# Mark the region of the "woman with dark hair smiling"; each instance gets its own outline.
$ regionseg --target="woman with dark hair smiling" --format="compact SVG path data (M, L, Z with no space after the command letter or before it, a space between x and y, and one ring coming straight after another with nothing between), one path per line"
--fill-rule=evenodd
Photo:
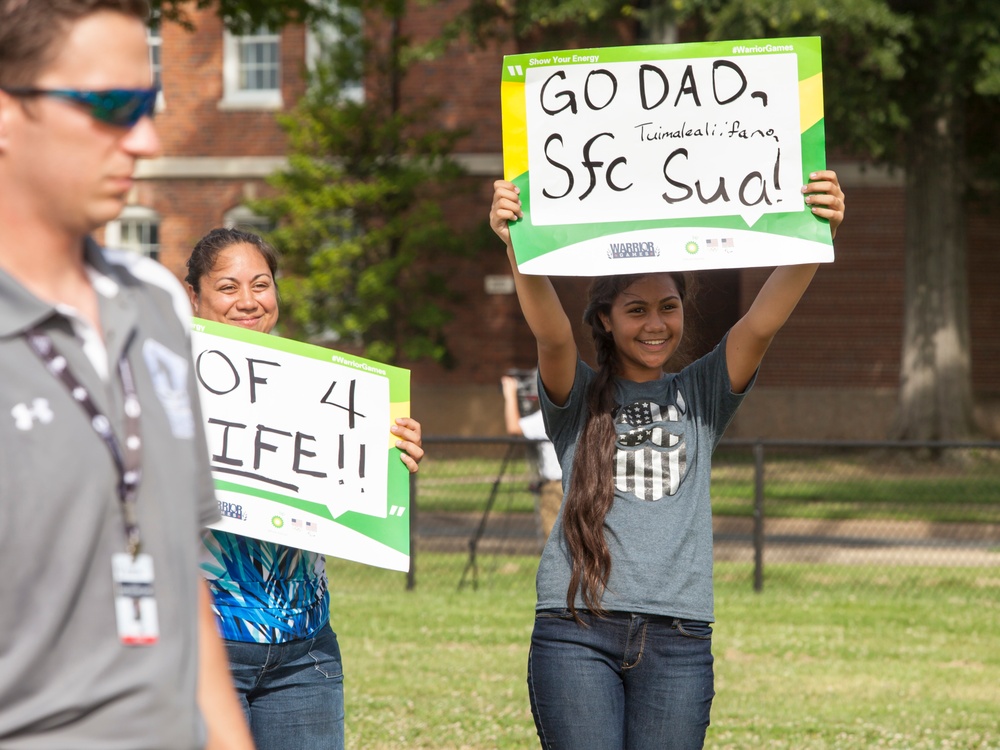
M201 568L213 594L213 606L228 653L233 677L258 750L299 749L342 750L344 746L344 709L342 660L336 636L330 626L329 598L325 556L317 553L214 530L205 535L206 555ZM277 252L258 235L235 229L214 229L197 243L188 262L187 286L195 316L269 334L278 321L279 303L275 281L278 264ZM423 455L420 423L410 418L399 418L391 428L402 460L413 473Z

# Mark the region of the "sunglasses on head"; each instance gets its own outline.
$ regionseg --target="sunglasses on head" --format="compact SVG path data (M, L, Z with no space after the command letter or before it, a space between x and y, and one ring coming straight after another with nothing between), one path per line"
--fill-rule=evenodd
M122 127L133 127L145 116L154 116L158 88L91 90L59 89L48 89L24 87L3 88L1 89L14 96L52 96L73 102L85 107L90 115L99 121Z

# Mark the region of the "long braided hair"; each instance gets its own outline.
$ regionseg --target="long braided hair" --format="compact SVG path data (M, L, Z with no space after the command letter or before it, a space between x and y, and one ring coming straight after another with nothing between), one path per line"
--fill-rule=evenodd
M567 605L576 622L581 622L576 606L576 594L580 591L584 607L599 616L605 614L601 600L611 572L611 557L604 531L604 521L614 501L613 471L615 451L614 412L617 408L615 378L620 372L620 363L612 334L605 330L600 314L610 315L612 305L619 295L644 275L598 277L591 284L583 320L590 326L597 359L597 372L586 393L588 416L577 447L563 512L563 530L572 561L572 571L567 593ZM688 274L671 274L683 305L689 299L692 282ZM674 358L686 356L679 350Z

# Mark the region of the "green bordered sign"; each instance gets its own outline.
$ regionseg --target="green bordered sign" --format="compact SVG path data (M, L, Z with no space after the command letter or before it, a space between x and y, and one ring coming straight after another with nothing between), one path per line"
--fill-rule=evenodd
M799 190L811 172L826 168L820 38L811 37L538 52L504 57L501 87L505 177L520 188L524 218L510 227L519 268L525 273L551 275L602 275L654 271L749 267L833 261L833 249L828 223L812 215Z
M192 335L196 373L216 489L223 519L213 528L402 572L409 568L409 475L389 430L395 418L409 415L410 398L409 371L321 347L195 318Z

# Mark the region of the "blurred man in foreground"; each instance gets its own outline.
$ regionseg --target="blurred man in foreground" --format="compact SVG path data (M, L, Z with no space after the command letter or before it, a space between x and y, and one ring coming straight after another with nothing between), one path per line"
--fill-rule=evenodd
M144 0L0 0L0 441L0 746L7 748L197 749L207 747L251 748L197 567L199 531L218 518L193 379L184 291L168 271L149 259L101 250L88 235L118 215L131 188L137 159L155 157L160 145L151 118L155 106L144 23L148 10Z

